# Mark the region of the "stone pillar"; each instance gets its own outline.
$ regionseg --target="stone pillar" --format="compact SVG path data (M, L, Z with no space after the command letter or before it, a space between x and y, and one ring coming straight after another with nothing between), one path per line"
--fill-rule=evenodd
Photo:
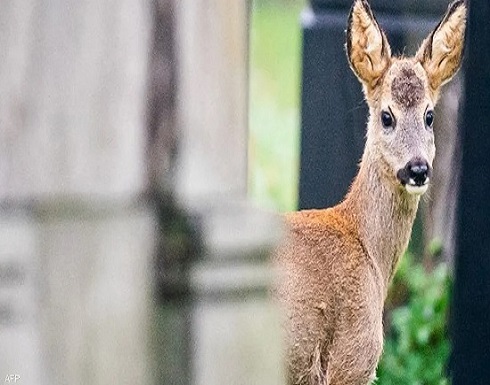
M156 360L157 383L177 385L279 385L284 383L284 370L282 358L282 341L279 314L268 295L274 276L268 262L269 253L281 235L279 218L252 208L246 200L247 166L248 26L250 3L245 0L230 1L224 0L180 0L172 3L175 10L172 22L175 26L174 49L163 54L174 56L174 81L167 85L167 90L174 89L176 93L174 127L161 125L160 129L174 132L173 137L178 139L173 163L163 171L163 188L167 194L158 216L163 235L157 263L158 283L157 291L159 303L156 308L152 344Z
M17 373L24 384L68 384L149 383L151 379L148 362L147 341L150 283L148 274L154 247L155 222L151 207L143 197L147 188L147 175L145 117L149 36L151 31L152 20L148 2L133 0L50 0L3 1L0 5L0 40L4 54L0 64L0 235L0 274L6 277L0 288L0 359L0 376Z
M38 249L39 233L36 225L30 215L29 210L23 210L19 208L12 210L4 207L1 211L0 230L0 358L0 377L4 382L8 375L19 376L22 381L34 384L45 384L42 380L43 372L40 359L42 351L38 318L40 313L39 309L38 280L40 263Z
M214 200L216 196L245 197L247 189L248 73L248 36L249 4L247 0L228 1L218 0L184 0L176 2L176 45L178 56L177 78L179 82L177 88L177 125L180 137L179 152L176 162L175 191L179 200L190 205L209 199Z

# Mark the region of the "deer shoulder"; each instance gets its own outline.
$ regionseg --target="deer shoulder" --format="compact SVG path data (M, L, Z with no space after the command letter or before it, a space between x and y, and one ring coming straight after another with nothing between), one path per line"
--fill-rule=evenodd
M366 142L358 173L342 203L332 208L297 212L286 216L289 234L275 254L275 262L281 274L276 287L276 295L284 311L290 384L309 385L368 385L375 376L375 370L382 351L382 314L387 288L401 256L407 247L420 198L429 186L435 153L433 125L434 112L441 86L450 80L458 70L462 58L466 18L466 3L460 0L452 3L439 24L424 41L414 57L396 57L392 55L389 43L366 0L355 0L348 21L346 50L349 64L361 83L369 109Z

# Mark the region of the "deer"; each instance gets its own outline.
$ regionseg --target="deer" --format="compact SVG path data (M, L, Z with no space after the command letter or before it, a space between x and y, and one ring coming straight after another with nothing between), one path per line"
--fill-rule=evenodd
M304 210L285 214L287 234L275 252L273 260L280 273L274 292L284 315L288 385L367 385L376 378L376 368L383 349L383 309L389 286L400 258L407 248L419 202L429 185L435 153L433 125L435 117L434 110L441 88L458 72L463 54L467 7L464 0L451 3L441 21L422 43L414 57L393 56L387 38L377 21L367 0L354 0L348 19L345 47L349 64L361 84L369 109L365 146L356 176L343 200L337 205L329 208Z

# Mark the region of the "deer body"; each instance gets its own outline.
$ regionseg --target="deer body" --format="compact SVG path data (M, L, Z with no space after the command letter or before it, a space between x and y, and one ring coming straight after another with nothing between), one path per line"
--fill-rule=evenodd
M439 25L424 42L414 58L392 58L386 37L378 25L367 2L363 0L357 0L352 8L347 32L347 53L351 66L363 85L370 111L365 148L358 173L345 199L337 206L322 210L310 210L287 214L286 219L289 230L288 237L276 253L275 260L282 273L276 292L285 312L285 327L288 347L289 383L297 385L367 385L375 378L375 371L383 346L382 313L388 287L399 259L407 247L420 198L427 188L431 173L431 167L435 152L432 128L432 110L437 100L440 86L449 80L457 70L461 59L465 25L466 6L463 1L454 2Z
M420 198L386 188L380 181L376 168L364 158L358 175L346 199L339 205L330 209L301 211L287 216L290 234L278 257L281 261L283 272L279 295L290 304L288 315L293 321L287 329L291 371L298 374L297 384L328 384L327 375L338 380L335 384L367 384L373 378L383 342L382 311L389 281L398 260L407 246ZM381 232L385 236L377 237Z

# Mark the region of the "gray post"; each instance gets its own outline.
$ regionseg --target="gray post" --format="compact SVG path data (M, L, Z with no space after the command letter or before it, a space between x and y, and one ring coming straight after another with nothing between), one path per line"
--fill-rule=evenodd
M163 56L174 56L173 82L162 88L162 92L175 90L176 99L171 114L175 114L174 126L159 125L160 137L170 137L165 132L173 132L178 151L171 157L171 164L156 176L166 194L160 205L159 222L163 234L158 257L158 303L155 310L155 326L152 339L156 363L157 384L188 385L279 385L284 383L284 369L282 359L282 341L279 314L268 295L274 276L268 262L269 253L280 236L279 218L252 208L246 200L247 159L248 37L249 4L247 0L226 1L220 0L180 0L173 3L174 46L179 49L167 50Z
M41 342L37 317L39 316L38 307L39 298L36 284L38 276L40 262L38 258L38 235L36 227L28 210L9 210L4 207L1 211L0 230L0 354L0 378L4 381L9 375L18 376L24 381L40 385L43 372L41 364Z
M147 3L136 0L89 0L81 2L74 0L20 0L0 3L0 38L3 54L0 63L0 319L0 375L3 381L9 374L21 376L17 383L34 384L147 384L151 382L147 346L150 281L148 272L154 247L155 220L151 208L143 198L147 187L145 113L148 49L152 21Z

